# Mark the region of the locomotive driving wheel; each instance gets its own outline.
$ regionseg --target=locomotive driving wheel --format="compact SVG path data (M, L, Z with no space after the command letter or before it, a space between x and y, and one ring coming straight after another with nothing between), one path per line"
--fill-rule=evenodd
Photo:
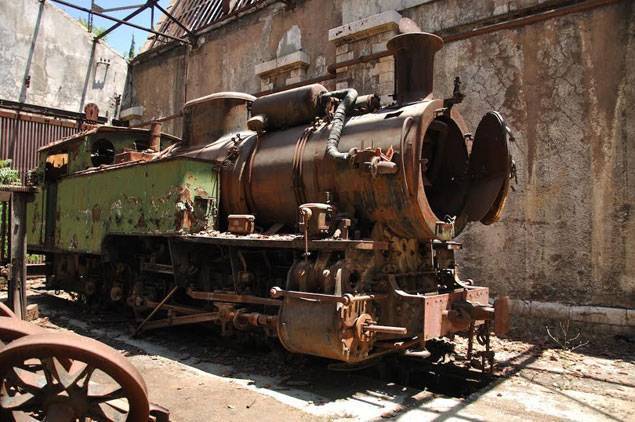
M139 372L117 351L95 340L71 334L59 333L43 333L29 336L13 341L0 351L0 419L17 421L49 421L62 422L79 420L84 421L147 421L149 416L149 405L146 386Z
M0 316L0 350L6 345L15 340L30 335L43 333L44 329L38 326L16 318L12 317Z
M0 316L6 317L17 318L16 314L6 305L2 302L0 302Z

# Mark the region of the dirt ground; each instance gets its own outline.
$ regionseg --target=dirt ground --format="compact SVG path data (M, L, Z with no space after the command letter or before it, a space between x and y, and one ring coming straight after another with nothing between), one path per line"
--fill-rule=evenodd
M525 334L525 341L492 338L492 345L498 361L494 377L483 378L469 374L462 378L461 372L432 369L410 373L409 379L386 376L383 365L356 372L337 371L327 360L291 355L276 347L251 341L236 342L221 338L210 328L199 326L178 327L149 332L138 338L131 338L129 324L122 315L114 313L88 314L80 303L70 301L68 296L45 290L39 282L33 282L28 302L38 304L40 316L36 323L54 330L71 330L104 342L124 353L145 377L151 400L170 409L172 421L262 421L297 420L318 421L397 420L401 421L486 420L594 420L635 421L635 338L627 336L609 336L601 340L594 340L573 351L562 350L546 333ZM456 337L458 352L465 349L465 340ZM579 340L568 345L585 344Z

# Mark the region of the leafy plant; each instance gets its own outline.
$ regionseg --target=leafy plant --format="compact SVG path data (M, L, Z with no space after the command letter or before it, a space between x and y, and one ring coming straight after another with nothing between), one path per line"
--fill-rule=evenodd
M15 169L11 167L12 160L8 159L6 160L0 160L0 184L5 185L11 185L20 184L20 179L19 172Z
M136 53L136 47L134 34L132 34L132 36L130 48L128 54L128 59L131 60L135 57Z
M92 27L92 31L91 33L95 35L97 37L99 36L107 30L107 28L103 27L98 27L94 25ZM83 26L88 30L89 28L88 22L86 19L82 18L78 18L79 23ZM105 40L107 39L107 35L104 39Z

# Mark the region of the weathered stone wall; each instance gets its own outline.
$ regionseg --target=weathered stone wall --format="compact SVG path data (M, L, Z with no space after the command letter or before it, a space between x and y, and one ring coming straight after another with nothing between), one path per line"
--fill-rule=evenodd
M466 245L460 261L464 275L491 287L494 293L508 293L516 297L589 304L635 307L635 225L632 212L635 195L634 124L635 6L626 0L590 10L451 42L437 54L435 69L435 94L441 98L451 95L454 76L462 77L466 99L460 107L469 125L474 129L485 112L492 109L500 110L517 135L512 151L518 167L518 180L502 221L487 227L475 223L459 238ZM142 56L133 67L131 105L144 105L146 118L174 113L183 101L221 90L236 90L254 93L266 88L280 88L299 76L307 80L326 74L326 66L381 51L394 26L373 25L378 20L359 21L388 11L410 18L425 31L438 32L546 2L539 0L491 0L475 2L467 0L304 0L291 10L278 3L206 34L205 41L188 55L182 52ZM363 94L374 92L387 95L391 77L390 58L378 59L338 69L336 79L325 82L329 88L353 86ZM308 59L298 62L302 72L290 75L291 70L275 65L288 62L287 54L303 51ZM350 38L340 39L328 31L339 27L352 28ZM256 66L275 60L267 67L275 76L257 73ZM167 128L179 129L178 119Z
M127 105L144 106L144 120L178 112L175 101L178 96L180 106L184 101L221 91L238 91L255 93L267 88L267 73L262 79L257 73L257 66L300 50L307 54L308 65L303 74L304 80L311 79L326 73L326 65L332 63L335 55L335 46L328 42L328 29L340 24L338 0L300 1L293 9L288 9L281 3L275 3L267 8L248 15L207 33L201 37L196 47L191 48L189 55L180 54L184 59L177 64L174 51L153 56L151 52L143 54L134 62L131 71L132 91ZM275 75L272 87L280 87L292 82L295 75L283 71ZM180 136L180 120L165 122L162 128ZM177 74L182 75L187 80L177 80ZM335 83L325 83L333 89ZM165 62L164 57L172 58Z
M91 55L93 44L91 34L73 18L48 2L43 4L36 0L0 1L0 79L0 99L23 102L78 112L82 112L86 103L96 103L99 107L101 116L113 117L115 110L115 96L123 94L128 64L118 53L102 42L96 44L92 60ZM30 87L24 83L26 76L30 76Z
M519 170L516 192L511 194L503 222L489 227L474 225L461 237L466 246L462 261L465 272L490 285L497 292L507 292L517 297L579 303L635 306L635 225L632 213L635 200L635 114L635 80L632 70L635 59L635 16L632 2L625 1L618 4L448 44L436 57L437 93L450 93L454 74L465 78L467 97L461 111L474 128L484 110L499 109L517 134L517 141L513 151Z

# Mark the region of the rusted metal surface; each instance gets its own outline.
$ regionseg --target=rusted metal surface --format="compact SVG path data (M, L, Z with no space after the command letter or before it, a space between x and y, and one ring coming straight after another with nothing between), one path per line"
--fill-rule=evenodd
M209 243L241 247L283 248L304 249L304 243L303 236L299 235L274 235L268 236L254 233L251 237L241 237L229 234L212 232L205 234L197 234L180 239L185 242L200 243ZM384 250L388 248L388 243L383 241L359 240L346 240L321 239L310 241L310 248L314 250L344 250L348 249L369 250Z
M406 103L423 99L432 93L433 85L434 55L443 45L443 40L434 34L412 32L396 36L387 43L387 49L395 56L395 90L394 99L401 103Z
M466 211L470 221L480 221L484 224L491 224L499 219L508 194L510 175L512 171L512 161L509 149L508 130L502 117L498 112L489 112L483 117L476 130L474 137L475 141L472 148L468 173L472 185L466 199Z
M45 332L43 328L34 324L21 320L15 316L0 316L0 348L17 339L27 336Z
M320 100L321 96L327 92L324 86L317 84L313 84L283 91L278 93L260 97L254 101L251 111L254 118L260 116L264 116L264 121L261 130L274 130L309 123L318 116L322 114L322 110L324 105ZM251 130L257 130L254 128L250 127Z
M261 297L246 295L241 295L219 292L205 292L188 289L187 295L192 298L201 300L222 302L254 304L271 306L280 307L280 301Z
M366 295L360 296L354 296L349 294L341 295L332 295L299 291L287 291L283 290L278 287L273 287L270 291L271 297L276 298L289 297L305 299L328 303L340 303L344 305L349 305L353 302L358 301L371 300L375 297Z
M150 141L149 148L154 152L159 152L161 148L161 123L157 122L151 123L150 132Z
M425 340L444 336L454 332L465 331L469 324L473 319L466 317L457 312L453 313L452 305L456 302L461 301L467 301L482 305L487 305L488 293L488 288L476 288L464 292L430 296L424 299L424 329L423 331Z
M0 385L3 395L0 405L0 420L54 420L59 421L92 420L169 421L169 410L148 402L147 388L141 375L126 359L121 353L98 341L70 333L51 332L39 326L15 318L0 316Z
M243 235L252 234L255 229L255 216L251 215L237 214L233 214L228 216L228 231L233 234L238 235Z
M3 400L0 410L5 414L17 418L40 414L59 420L71 420L86 418L97 420L113 420L122 415L132 421L147 421L149 416L149 405L146 385L139 372L117 351L97 341L72 334L44 333L24 337L10 343L0 351L0 378L3 384L3 391L12 391L11 400ZM20 368L17 376L9 376L16 368ZM100 383L90 382L94 375ZM25 365L26 361L37 363ZM99 376L101 372L109 377ZM87 391L81 386L88 386Z
M256 98L248 94L233 92L220 92L189 101L183 106L184 124L183 140L187 146L205 145L227 133L231 133L246 127L248 115L247 109Z
M115 164L122 163L132 162L137 161L147 161L151 160L157 156L153 153L149 153L137 151L127 151L115 155Z
M372 320L370 300L361 300L353 301L347 305L333 300L313 300L286 294L284 298L284 303L280 311L278 322L278 337L285 348L291 352L309 354L353 363L368 359L372 353L371 349L375 338L375 332L363 330L364 323Z
M17 315L6 305L2 302L0 302L0 316L8 317L13 318L17 318Z
M496 299L494 304L495 314L494 327L494 331L497 337L504 337L508 332L510 328L510 312L511 304L509 296L503 296Z
M350 161L340 163L324 154L333 139L328 117L317 121L307 136L304 125L265 133L236 145L241 155L232 160L236 165L223 167L222 203L227 213L239 212L257 215L259 224L270 225L280 222L292 226L298 219L292 210L303 204L297 200L320 203L329 195L336 199L339 210L356 214L369 221L383 223L399 236L435 239L437 221L454 220L454 232L457 236L473 217L465 208L466 196L479 197L481 190L477 181L487 179L486 174L473 172L467 177L469 158L465 138L470 133L456 108L446 107L442 100L429 98L424 101L404 104L399 107L349 118L342 130L337 149ZM429 70L434 52L440 48L441 40L434 35L410 33L398 36L391 42L398 54L396 61L396 84L405 94L397 100L409 102L428 96L432 89L431 72L425 71L430 79L414 83L421 72L409 74L405 69L413 65ZM501 176L488 185L496 194L479 202L482 208L490 210L506 178ZM479 168L492 166L501 161L509 163L502 149L484 158L491 163L479 163ZM477 151L495 141L489 138L492 132L481 131L472 148ZM303 195L290 196L286 192L301 192ZM395 150L396 139L400 140L400 150ZM500 131L505 131L504 122L499 122ZM281 99L280 108L288 104Z

